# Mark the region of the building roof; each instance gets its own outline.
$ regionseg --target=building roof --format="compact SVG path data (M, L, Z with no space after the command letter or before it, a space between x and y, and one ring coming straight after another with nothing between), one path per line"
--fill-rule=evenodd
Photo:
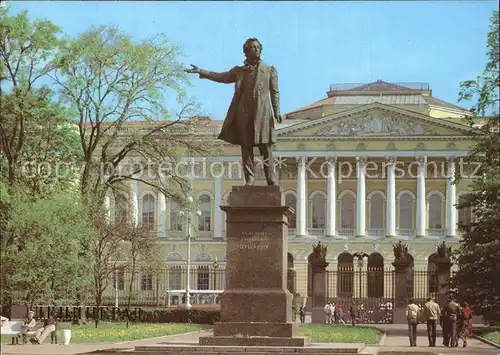
M325 98L286 114L287 120L292 115L298 113L330 106L330 108L338 105L341 109L343 104L350 107L354 106L371 104L376 102L388 105L403 106L407 105L427 107L431 105L449 109L458 110L464 112L468 112L468 110L458 106L436 98L432 96L432 91L427 83L390 83L380 80L366 84L351 84L347 83L341 84L331 84L326 98Z

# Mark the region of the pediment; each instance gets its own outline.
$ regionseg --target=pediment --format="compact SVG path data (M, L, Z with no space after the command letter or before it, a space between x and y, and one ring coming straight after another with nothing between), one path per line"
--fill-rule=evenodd
M278 130L278 136L283 137L319 137L380 137L397 136L401 137L412 136L463 136L470 135L471 131L468 127L443 120L408 111L395 108L377 103L377 104L368 105L362 109L349 110L330 116L307 122L301 123Z

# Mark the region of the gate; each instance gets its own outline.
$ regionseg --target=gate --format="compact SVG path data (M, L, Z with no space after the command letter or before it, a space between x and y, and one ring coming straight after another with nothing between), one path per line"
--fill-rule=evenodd
M357 317L356 322L368 324L393 323L394 290L395 286L394 282L395 278L394 270L388 270L381 268L370 268L367 270L353 270L353 268L345 267L338 270L331 270L327 271L327 300L341 306L343 311L342 318L345 322L351 322L350 309L353 304L357 311Z

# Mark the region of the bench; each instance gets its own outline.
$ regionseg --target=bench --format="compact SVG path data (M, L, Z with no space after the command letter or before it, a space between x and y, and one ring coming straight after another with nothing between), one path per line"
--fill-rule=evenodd
M12 344L18 344L18 335L22 333L22 328L23 320L13 320L9 320L5 325L0 328L0 337L12 337ZM26 344L27 342L27 337L35 337L36 331L42 327L42 323L37 323L37 325L31 330L27 332L26 336L23 336L23 343ZM51 339L51 344L57 344L57 336L56 331L52 331L50 335Z

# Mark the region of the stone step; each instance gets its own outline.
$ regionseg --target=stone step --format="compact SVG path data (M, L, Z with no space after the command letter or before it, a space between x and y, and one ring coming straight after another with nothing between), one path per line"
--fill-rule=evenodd
M250 347L240 346L136 346L133 355L168 355L172 354L191 355L201 355L205 354L222 355L234 355L238 354L259 355L301 354L330 355L337 355L358 354L364 348L330 348L318 346L302 347L284 347L280 348L274 347L262 347L254 346Z

